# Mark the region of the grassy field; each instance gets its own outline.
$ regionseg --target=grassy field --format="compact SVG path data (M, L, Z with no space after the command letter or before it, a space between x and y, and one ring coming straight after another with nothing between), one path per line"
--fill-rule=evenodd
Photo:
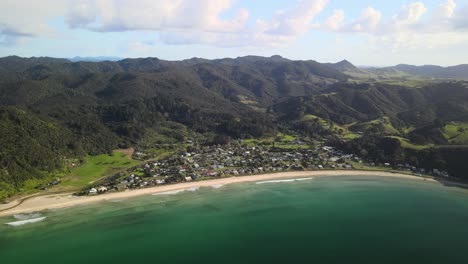
M335 123L331 122L328 121L317 116L308 114L310 115L305 115L302 120L307 121L313 120L317 120L319 121L323 128L331 130L338 133L342 138L347 139L353 139L361 137L361 135L353 132L349 130L349 126L350 127L355 124L356 123L354 123L347 125L341 126Z
M461 123L456 122L445 125L444 134L448 141L453 144L462 145L467 145L468 143L468 123Z
M400 140L401 145L403 148L407 148L417 150L421 150L429 148L435 146L431 144L425 145L416 145L411 143L408 139L400 137L394 136L389 136L389 138L394 138Z
M359 138L363 135L352 133L345 133L345 136L344 134L343 139L347 139L351 140L354 139Z
M402 80L384 80L377 82L380 83L392 85L404 86L412 88L416 88L424 86L430 83L430 81L421 79L406 79Z
M61 187L70 189L83 187L103 177L108 175L133 166L140 164L140 162L129 159L125 153L114 151L112 155L105 154L96 156L87 156L83 164L77 167L72 169L70 175L64 178L63 182L61 185Z
M315 120L316 119L324 125L328 125L328 122L325 120L319 117L314 115L308 114L309 115L304 115L302 119L302 120L307 121Z
M278 133L276 139L274 146L278 148L285 149L307 149L311 147L307 144L300 145L298 144L293 144L293 140L294 141L298 139L296 136L282 133ZM272 137L267 137L256 139L249 139L243 140L243 144L254 147L255 146L273 147L274 138L271 136Z
M350 128L355 131L359 131L366 132L366 131L374 129L376 131L383 131L383 134L388 135L398 135L399 131L393 127L388 117L384 117L383 119L378 119L367 122L352 125Z

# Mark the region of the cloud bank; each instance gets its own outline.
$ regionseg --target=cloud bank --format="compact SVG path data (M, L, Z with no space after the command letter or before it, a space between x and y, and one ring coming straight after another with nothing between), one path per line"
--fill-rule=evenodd
M423 2L416 2L408 4L402 6L397 14L386 20L382 19L382 13L372 7L365 8L359 17L350 21L345 21L345 15L343 11L337 11L324 22L319 29L336 33L357 33L369 36L370 41L373 45L396 50L403 48L408 49L432 49L440 47L463 43L468 41L468 17L464 14L468 14L468 8L457 10L457 6L454 0L449 0L442 3L436 8L430 11Z
M248 9L239 7L237 0L57 0L46 0L38 1L17 0L0 2L0 45L17 45L35 37L59 37L79 29L98 33L117 32L144 31L154 35L155 42L171 45L205 44L220 47L273 47L285 45L312 31L323 31L335 34L354 34L367 36L371 43L395 49L402 48L413 49L432 48L468 42L468 7L458 7L454 0L441 0L440 5L431 10L422 2L413 2L402 6L399 11L389 17L376 8L371 6L364 8L359 16L354 18L347 18L344 10L334 10L331 15L321 21L316 21L318 15L326 11L328 0L299 0L291 3L289 8L277 11L268 17L252 17ZM51 26L53 19L62 19L68 29L64 32ZM138 40L132 44L138 45Z

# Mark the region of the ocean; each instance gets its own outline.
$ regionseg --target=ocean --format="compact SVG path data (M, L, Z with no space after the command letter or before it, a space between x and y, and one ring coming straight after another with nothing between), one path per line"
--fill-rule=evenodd
M0 264L41 263L88 263L205 263L427 263L468 263L468 190L427 182L385 177L319 177L298 181L272 181L215 186L121 200L116 200L41 213L0 218ZM5 223L24 221L14 227Z

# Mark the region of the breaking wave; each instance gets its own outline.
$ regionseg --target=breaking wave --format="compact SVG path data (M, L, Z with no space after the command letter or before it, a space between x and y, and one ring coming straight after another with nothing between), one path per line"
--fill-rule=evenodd
M30 214L18 214L14 215L14 218L18 220L27 220L37 218L39 218L43 216L39 213L32 213Z
M6 223L6 225L15 226L21 226L23 225L36 223L41 222L47 218L45 217L38 217L40 218L36 218L24 220L12 222Z
M155 196L162 195L171 195L180 193L184 192L189 191L193 192L198 190L201 187L193 187L191 188L183 189L171 191L157 193L151 194Z
M303 181L315 179L312 177L308 178L300 178L294 179L278 180L274 180L266 181L256 182L256 184L260 184L273 183L283 183L288 182Z

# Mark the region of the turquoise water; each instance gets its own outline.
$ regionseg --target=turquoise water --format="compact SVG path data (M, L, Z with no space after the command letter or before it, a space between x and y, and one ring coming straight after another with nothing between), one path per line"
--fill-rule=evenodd
M325 177L304 181L257 184L253 183L223 186L219 188L207 188L170 195L147 196L121 201L114 201L42 213L46 218L43 222L15 227L8 226L3 223L18 220L12 217L0 219L0 264L41 263L289 263L468 263L468 191L453 187L447 187L436 184L402 179L358 177Z

